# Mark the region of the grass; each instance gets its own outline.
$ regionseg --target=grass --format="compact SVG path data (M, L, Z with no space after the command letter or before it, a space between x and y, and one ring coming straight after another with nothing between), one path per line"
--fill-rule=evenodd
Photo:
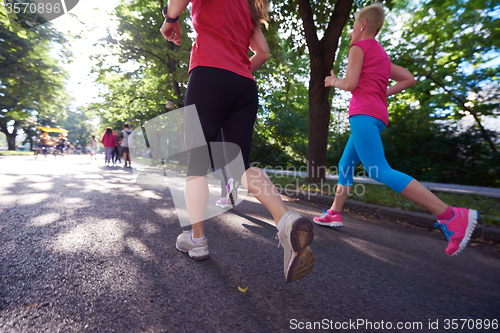
M350 199L363 202L415 212L427 212L425 209L400 195L384 185L379 185L355 183L355 186L351 192ZM473 194L464 194L437 192L432 191L436 196L449 205L474 209L480 211L480 223L487 225L500 227L500 199ZM316 193L320 192L325 195L334 195L337 181L327 181L320 186L308 185L305 178L300 177L278 176L270 174L270 178L276 186L289 189L301 189Z
M32 155L35 153L32 151L18 151L8 150L6 151L0 151L0 156L6 156L23 155Z

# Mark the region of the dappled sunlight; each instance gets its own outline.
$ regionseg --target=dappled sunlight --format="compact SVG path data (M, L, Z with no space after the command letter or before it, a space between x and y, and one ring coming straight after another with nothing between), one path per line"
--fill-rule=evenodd
M77 205L80 207L86 206L90 206L92 204L90 201L77 197L69 197L61 199L61 203L64 205Z
M133 252L137 257L139 257L144 260L150 261L154 261L156 257L152 251L139 239L134 237L130 237L126 239L126 244Z
M175 215L175 211L170 208L157 208L153 209L154 212L163 218L168 219L173 217L177 217Z
M39 191L48 191L53 189L54 185L54 183L52 182L48 182L44 181L46 182L36 182L27 184L27 188L28 187L31 189Z
M73 177L73 178L78 179L102 179L104 178L101 174L97 173L86 173L84 174L78 174Z
M144 234L158 234L162 232L160 228L157 224L146 222L145 223L141 223L139 227Z
M39 227L43 226L48 225L56 221L60 218L60 214L58 213L49 213L41 215L40 215L28 221L27 226L34 227Z
M412 267L407 265L402 265L389 259L391 258L406 257L409 259L415 260L415 257L411 256L400 251L395 250L391 248L357 238L346 238L340 240L346 243L358 250L376 259L389 264L400 268L409 269Z
M49 247L56 251L66 253L88 252L108 256L117 256L123 251L124 247L123 237L129 226L128 222L118 219L108 219L106 220L100 220L86 223L82 223L73 228L67 230L57 236L54 241L49 244Z
M252 222L253 217L248 216L252 219L247 219L248 224L242 223L241 219L246 217L241 215L241 218L236 218L231 214L218 215L217 219L224 221L224 227L229 229L229 231L239 235L243 238L250 238L256 242L260 242L267 245L273 245L277 247L278 241L274 239L274 235L272 231L270 232L263 226ZM267 222L257 219L259 222L266 223ZM270 237L263 236L261 234L268 235ZM218 225L221 222L217 221ZM208 220L208 225L210 222Z
M46 200L50 197L48 193L31 193L24 195L3 195L0 200L2 205L13 205L13 204L21 206L26 206L39 204Z
M143 190L137 192L138 196L142 197L143 198L150 199L163 200L163 197L154 192L150 190Z

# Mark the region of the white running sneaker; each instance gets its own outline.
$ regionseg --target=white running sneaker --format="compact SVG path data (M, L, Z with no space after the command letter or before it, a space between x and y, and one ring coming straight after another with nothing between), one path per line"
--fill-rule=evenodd
M287 282L293 282L306 276L313 269L315 262L314 254L309 247L313 240L314 235L313 230L313 223L309 220L292 211L286 211L283 215L279 223L280 229L278 232L278 237L280 244L284 250L284 274Z
M192 230L187 230L189 231L185 231L177 237L176 247L179 251L188 253L189 256L193 259L199 261L208 259L210 256L208 248L207 240L206 238L195 243L192 238Z

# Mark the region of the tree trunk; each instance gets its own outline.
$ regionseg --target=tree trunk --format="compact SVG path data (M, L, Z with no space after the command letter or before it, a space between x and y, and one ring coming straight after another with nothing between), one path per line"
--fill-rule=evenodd
M311 69L309 91L309 136L307 170L307 181L311 183L326 179L326 155L330 114L330 108L328 96L330 88L324 88L324 78L329 75L332 68L338 43L352 7L353 0L337 0L327 28L322 39L318 40L317 31L314 22L314 16L311 7L310 0L299 0L299 12L303 22L306 40L310 56L310 63Z
M8 150L15 150L15 139L17 135L17 131L15 129L12 134L3 132L6 134L6 137L8 145Z

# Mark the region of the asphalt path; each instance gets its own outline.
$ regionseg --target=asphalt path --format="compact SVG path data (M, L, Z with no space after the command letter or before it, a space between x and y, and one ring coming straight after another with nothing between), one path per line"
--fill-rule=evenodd
M235 208L209 220L205 227L212 259L197 263L175 249L175 239L182 231L169 189L146 190L137 185L132 170L121 167L105 167L101 156L91 162L87 156L73 156L38 158L24 156L0 157L0 332L325 332L337 328L341 332L453 332L498 331L500 316L500 253L497 246L485 244L470 246L457 257L449 257L445 254L446 240L442 234L349 214L344 215L344 227L339 229L316 227L312 248L316 258L315 268L306 278L294 283L286 283L283 272L283 251L278 242L270 214L253 197L248 197ZM285 198L287 206L310 218L322 211L317 206Z

